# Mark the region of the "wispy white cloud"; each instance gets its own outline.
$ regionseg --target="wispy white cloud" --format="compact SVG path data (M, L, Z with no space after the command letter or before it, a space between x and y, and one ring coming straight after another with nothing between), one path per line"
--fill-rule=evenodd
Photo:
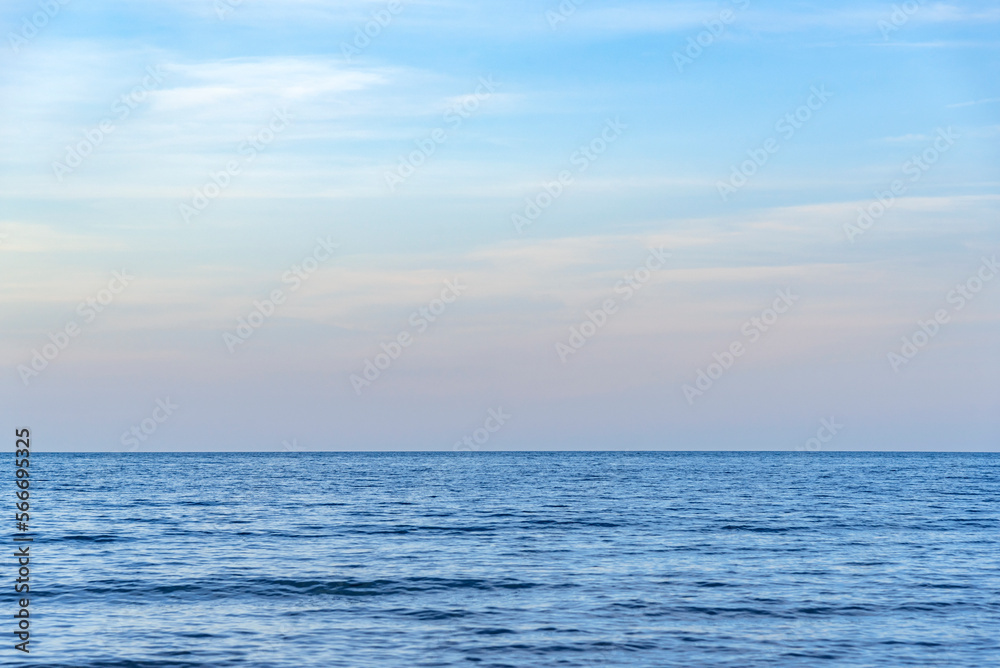
M976 105L1000 102L1000 96L995 98L990 98L979 100L945 105L949 108L959 108L972 106Z

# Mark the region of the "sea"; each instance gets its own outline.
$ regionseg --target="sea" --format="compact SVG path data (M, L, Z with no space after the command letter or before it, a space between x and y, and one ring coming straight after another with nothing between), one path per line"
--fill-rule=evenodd
M5 639L0 664L54 667L270 667L761 666L1000 666L1000 455L988 453L711 452L166 453L32 454L30 655L15 651L11 557L3 558ZM4 496L13 505L13 484L7 479Z

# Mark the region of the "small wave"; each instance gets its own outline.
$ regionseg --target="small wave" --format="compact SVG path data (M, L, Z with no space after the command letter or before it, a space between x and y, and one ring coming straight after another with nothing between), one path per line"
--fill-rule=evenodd
M545 585L511 578L497 579L463 578L412 577L400 579L378 579L368 580L278 579L262 578L247 580L234 578L215 580L203 580L181 583L153 583L106 581L96 582L76 590L89 595L105 596L124 595L155 596L197 598L239 597L247 594L266 597L301 596L336 596L349 597L380 596L454 590L473 590L486 591L531 589ZM72 589L61 593L75 593ZM560 587L568 586L564 582Z
M799 528L793 527L763 527L748 525L736 525L731 524L727 525L723 525L720 529L726 531L743 531L755 533L787 533L793 531L799 530Z
M456 619L468 617L470 613L464 610L437 610L431 609L413 610L402 608L404 609L391 610L388 612L394 612L402 616L416 619L424 621L435 621L451 619Z
M842 615L849 616L853 616L861 614L874 614L877 610L873 606L855 605L848 605L846 606L815 606L799 608L795 612L805 615L816 615L837 616Z
M45 542L51 542L56 543L64 541L75 541L88 542L107 543L120 541L121 538L111 534L96 534L88 535L78 534L76 535L66 535L46 540Z

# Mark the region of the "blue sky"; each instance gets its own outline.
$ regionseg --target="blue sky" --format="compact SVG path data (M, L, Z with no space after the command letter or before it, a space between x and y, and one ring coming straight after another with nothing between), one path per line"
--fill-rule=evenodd
M45 448L55 450L451 449L499 407L513 416L478 449L801 449L831 415L845 425L822 449L996 449L998 281L988 280L959 310L952 289L973 279L999 248L1000 8L989 2L920 3L716 2L540 2L178 1L56 2L8 2L0 12L0 256L4 423L33 426ZM276 289L284 301L231 353L225 337ZM558 347L609 298L617 308L582 348L560 356ZM777 290L791 290L799 299L751 343L741 326L773 305ZM135 278L89 323L77 308L124 269ZM891 355L942 308L948 318L911 359L893 366ZM684 391L735 341L746 351L699 396ZM365 366L404 331L413 341L358 393ZM671 255L626 301L620 283L661 247ZM319 238L339 246L293 289L287 273L313 255ZM849 228L896 180L901 191L862 234ZM31 358L72 321L81 329L57 355L31 366ZM385 181L421 144L435 148L394 190ZM767 157L724 199L719 187L754 155ZM197 214L183 216L214 176L228 183ZM519 232L511 221L541 196L547 206ZM444 311L421 332L410 316L432 305ZM348 58L344 50L366 26L376 35ZM433 303L456 278L465 287L451 303ZM151 418L160 398L180 406L162 421ZM705 46L679 69L676 56L700 38ZM67 153L101 140L67 172ZM550 202L542 194L563 173L567 182ZM123 436L139 424L138 446Z

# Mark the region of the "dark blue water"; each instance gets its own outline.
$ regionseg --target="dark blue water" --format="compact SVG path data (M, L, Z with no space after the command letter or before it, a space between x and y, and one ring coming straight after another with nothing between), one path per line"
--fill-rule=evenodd
M32 570L33 650L27 664L57 666L972 666L1000 665L1000 456L991 454L704 453L470 453L394 454L35 454L32 517L40 531ZM19 659L6 647L1 662Z

